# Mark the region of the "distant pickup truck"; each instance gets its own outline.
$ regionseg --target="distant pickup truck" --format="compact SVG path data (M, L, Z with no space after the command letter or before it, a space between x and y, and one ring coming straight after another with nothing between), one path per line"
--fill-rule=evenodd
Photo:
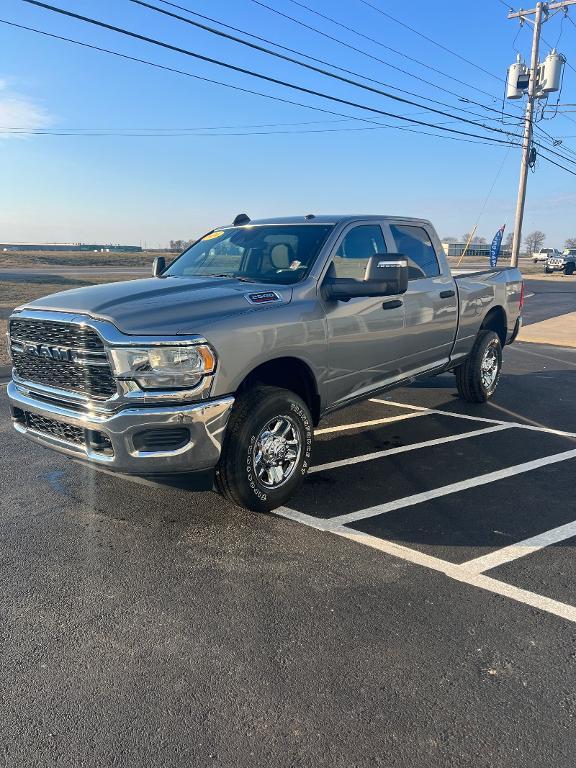
M572 275L576 270L576 248L567 248L560 254L551 257L547 260L545 270L546 273L551 273L556 271L560 271L567 275Z
M561 255L560 251L554 248L541 248L540 250L533 253L532 255L532 259L534 263L547 262L549 258L553 258L558 257Z
M9 339L14 371L8 390L16 430L43 445L109 470L144 475L213 470L216 488L234 504L265 512L285 503L297 489L311 465L315 426L327 413L426 376L453 370L459 395L469 402L484 402L493 395L499 381L503 347L515 340L521 324L524 285L518 269L493 269L453 277L436 232L427 220L381 216L309 216L252 221L242 213L231 226L222 226L204 235L166 268L163 257L155 261L153 278L74 289L49 296L15 310L9 321Z

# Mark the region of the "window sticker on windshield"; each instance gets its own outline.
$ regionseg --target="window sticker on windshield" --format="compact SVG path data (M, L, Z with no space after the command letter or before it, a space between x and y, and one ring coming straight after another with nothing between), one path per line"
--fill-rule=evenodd
M203 238L202 239L203 241L217 238L221 236L226 233L222 230L218 230L220 231L215 231L208 234Z

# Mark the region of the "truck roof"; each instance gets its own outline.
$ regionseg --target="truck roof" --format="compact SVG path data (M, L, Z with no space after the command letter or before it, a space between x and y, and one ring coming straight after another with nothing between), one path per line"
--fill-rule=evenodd
M303 215L298 216L276 217L252 220L248 223L252 225L273 224L336 224L346 222L353 222L361 220L378 220L391 219L408 223L431 224L428 220L417 218L396 216L377 214L354 214L323 215L309 214L307 216Z

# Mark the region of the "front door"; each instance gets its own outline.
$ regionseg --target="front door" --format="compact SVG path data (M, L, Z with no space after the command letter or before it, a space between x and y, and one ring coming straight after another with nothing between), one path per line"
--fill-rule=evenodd
M340 403L356 395L360 396L400 375L402 348L402 336L404 324L404 308L400 300L404 297L384 296L376 298L354 298L347 301L325 300L329 359L329 369L327 382L328 398L331 403ZM382 229L379 223L365 223L347 227L336 245L326 277L363 279L368 261L371 256L387 252Z

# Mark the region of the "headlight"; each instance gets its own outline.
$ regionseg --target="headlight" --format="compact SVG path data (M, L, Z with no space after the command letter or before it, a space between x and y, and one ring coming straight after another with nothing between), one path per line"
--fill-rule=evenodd
M192 345L188 346L157 346L146 348L113 348L109 350L116 378L123 380L135 380L142 389L180 389L194 387L199 383L203 375L210 373L214 370L216 361L213 351L206 345Z

